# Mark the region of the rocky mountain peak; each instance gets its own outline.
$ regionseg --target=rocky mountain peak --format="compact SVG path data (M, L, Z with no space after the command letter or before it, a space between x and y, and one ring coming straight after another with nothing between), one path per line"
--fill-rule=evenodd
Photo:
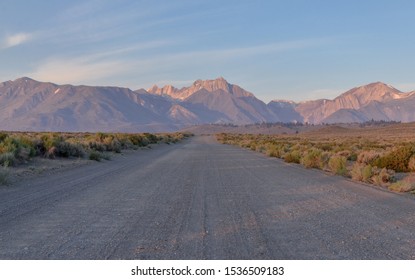
M167 95L175 99L183 100L187 98L197 92L204 89L208 92L214 92L219 91L234 95L239 97L244 96L254 96L252 93L248 92L236 85L229 84L223 77L219 77L213 80L203 80L199 79L194 82L191 86L178 89L170 85L164 86L162 89L155 85L147 91L150 93L162 95Z
M401 94L402 92L391 86L381 82L374 82L376 83L372 83L354 88L346 92L339 97L351 95L358 97L365 98L363 99L380 100L384 98L384 97L389 98L393 98L397 95Z
M170 95L168 96L174 95L174 93L178 91L178 89L171 85L167 85L161 88L160 89L157 85L153 85L153 87L149 88L147 91L147 92L160 95Z
M20 78L19 78L13 81L11 81L15 84L21 85L30 84L32 85L36 83L41 83L37 81L28 77L22 77Z
M223 77L219 77L219 78L212 80L198 80L193 83L192 87L189 88L190 91L194 92L199 90L203 88L210 92L212 92L218 90L223 90L223 91L231 93L231 86Z

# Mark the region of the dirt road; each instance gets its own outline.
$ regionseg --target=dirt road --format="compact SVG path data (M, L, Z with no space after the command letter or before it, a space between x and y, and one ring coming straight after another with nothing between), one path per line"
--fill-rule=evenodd
M254 152L216 143L212 137L195 137L175 145L160 145L153 149L131 153L106 162L87 165L33 178L8 187L0 187L0 259L415 259L415 199L348 181L340 177L325 174L320 171L304 169Z

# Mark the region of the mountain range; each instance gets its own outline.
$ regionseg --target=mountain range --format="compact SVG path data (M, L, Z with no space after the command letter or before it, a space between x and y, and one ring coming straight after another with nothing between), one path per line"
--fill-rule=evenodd
M386 84L379 82L353 88L332 100L324 99L296 103L292 101L274 100L266 104L253 94L236 85L230 84L222 77L212 80L197 80L191 86L178 89L171 85L167 85L160 88L156 85L147 90L141 89L134 91L128 88L87 86L59 85L53 83L36 81L27 77L0 83L0 130L17 131L96 131L143 132L174 131L187 126L210 123L221 123L244 124L268 122L338 123L361 122L372 120L397 121L408 122L415 121L415 91L404 93Z

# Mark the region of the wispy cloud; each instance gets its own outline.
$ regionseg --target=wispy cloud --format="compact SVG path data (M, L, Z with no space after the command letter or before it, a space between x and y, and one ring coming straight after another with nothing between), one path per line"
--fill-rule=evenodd
M281 42L251 46L218 49L202 50L182 52L172 52L160 53L155 56L138 59L136 61L137 66L143 71L147 73L154 72L165 72L194 68L206 67L211 66L217 69L225 65L237 61L235 62L245 61L247 64L252 63L252 58L258 59L258 64L265 59L268 59L270 54L276 54L308 48L317 47L331 42L330 39L311 39L309 40L305 40Z
M94 61L84 58L80 58L76 59L72 58L58 58L54 59L50 59L41 65L31 73L26 75L42 81L49 81L64 84L68 83L73 84L87 84L130 71L131 69L126 62L116 60L98 61Z
M136 61L130 59L129 56L131 53L143 51L148 49L152 50L174 44L174 42L166 41L150 41L123 47L100 51L89 54L75 56L49 57L40 64L31 72L25 75L44 81L49 81L59 83L67 83L76 84L101 82L107 78L125 74L131 74L138 65Z
M288 51L297 50L314 47L329 43L331 39L322 39L317 39L303 40L280 42L251 46L222 49L205 50L181 53L168 55L167 58L172 59L200 58L211 59L228 59L249 56L258 56L265 55L271 53L279 53Z
M17 33L15 34L14 34L6 36L0 46L0 49L5 49L17 46L22 44L32 39L33 35L28 33Z
M160 85L171 84L179 87L190 84L191 80L168 80L179 70L208 67L219 69L224 65L233 61L246 60L257 56L261 59L272 53L279 53L318 46L328 42L323 39L294 41L233 48L205 50L186 52L171 52L165 47L179 43L172 41L153 41L112 49L80 56L56 57L51 57L43 62L33 71L26 75L36 79L58 83L87 84L104 82L109 78L119 77L122 81L124 76L134 77L138 80L143 77ZM152 50L148 53L142 50ZM154 51L159 47L161 51ZM164 80L159 79L164 76Z
M58 13L49 19L50 25L46 28L39 31L40 35L43 39L62 44L80 45L88 43L100 43L106 41L122 40L129 36L135 36L143 31L151 34L153 27L179 20L180 18L172 17L158 19L160 11L165 9L164 4L162 7L151 5L144 5L136 1L119 5L119 3L109 1L103 5L103 1L95 0L91 1L84 1Z

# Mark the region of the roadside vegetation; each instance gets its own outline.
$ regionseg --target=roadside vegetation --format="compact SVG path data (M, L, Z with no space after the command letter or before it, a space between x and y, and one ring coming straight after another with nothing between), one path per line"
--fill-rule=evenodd
M20 165L29 161L35 157L41 157L50 159L59 158L80 158L100 161L104 159L110 159L112 153L119 153L123 150L137 149L158 143L175 143L191 135L190 134L178 133L151 134L151 133L130 134L124 133L67 133L45 132L0 132L0 184L6 184L8 176L8 168Z
M266 154L271 157L279 158L288 163L300 164L307 168L315 168L350 178L354 180L376 185L387 188L393 191L415 193L415 145L414 138L406 133L401 138L397 132L385 133L380 130L356 130L333 127L320 131L309 133L290 135L263 135L241 134L217 134L217 138L221 143L235 145Z

